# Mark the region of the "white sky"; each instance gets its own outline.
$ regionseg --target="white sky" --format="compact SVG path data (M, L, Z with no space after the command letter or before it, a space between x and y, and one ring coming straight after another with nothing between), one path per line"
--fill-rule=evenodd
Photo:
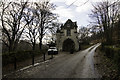
M70 19L74 22L77 21L77 25L80 26L85 26L85 27L90 24L88 23L93 20L89 17L89 13L90 14L93 7L92 8L92 4L96 3L94 2L106 1L104 0L76 0L78 1L74 0L51 0L51 3L54 3L57 7L56 6L56 10L53 11L53 12L58 14L59 16L59 21L63 23L66 23L64 22L68 19ZM115 1L113 0L108 0L111 1ZM73 4L71 3L76 2ZM84 4L85 3L87 4ZM72 6L69 6L70 5Z

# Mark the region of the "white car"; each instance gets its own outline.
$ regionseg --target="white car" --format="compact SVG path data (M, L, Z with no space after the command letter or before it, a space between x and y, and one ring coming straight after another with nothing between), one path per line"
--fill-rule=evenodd
M58 51L56 47L50 47L48 50L48 55L54 55L58 54Z

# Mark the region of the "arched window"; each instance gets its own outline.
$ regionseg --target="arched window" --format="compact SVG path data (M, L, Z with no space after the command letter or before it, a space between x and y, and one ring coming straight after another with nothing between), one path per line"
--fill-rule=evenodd
M67 29L67 36L71 36L71 30L69 29Z

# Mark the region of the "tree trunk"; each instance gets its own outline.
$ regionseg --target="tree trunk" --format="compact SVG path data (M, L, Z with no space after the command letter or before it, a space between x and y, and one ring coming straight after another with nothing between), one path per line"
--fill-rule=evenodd
M39 48L41 51L42 47L42 39L40 38Z
M105 35L107 36L105 36L106 38L106 42L107 44L111 44L111 40L110 35L111 35L108 30Z
M32 51L32 65L34 65L34 51Z
M13 62L14 67L15 71L17 68L17 58L15 57L17 57L15 53L13 53L14 64Z
M34 52L35 49L35 44L34 42L32 48Z
M9 48L9 53L12 52L13 52L13 45L14 44L10 43Z
M42 43L43 33L43 29L41 29L41 34L40 35L41 37L39 39L40 42L39 45L40 51L42 48Z
M34 56L35 48L35 43L37 42L33 42L33 46L32 49L33 47L32 54L32 65L34 65L34 60L35 54Z
M120 46L120 19L119 19L117 27L118 27L117 33L119 34L117 34L118 38L117 42Z

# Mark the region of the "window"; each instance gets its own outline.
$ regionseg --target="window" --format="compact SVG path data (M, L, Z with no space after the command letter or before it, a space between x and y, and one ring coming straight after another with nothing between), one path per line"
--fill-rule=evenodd
M69 28L67 31L67 36L70 36L71 34L71 30Z
M67 26L68 27L70 27L69 23Z

